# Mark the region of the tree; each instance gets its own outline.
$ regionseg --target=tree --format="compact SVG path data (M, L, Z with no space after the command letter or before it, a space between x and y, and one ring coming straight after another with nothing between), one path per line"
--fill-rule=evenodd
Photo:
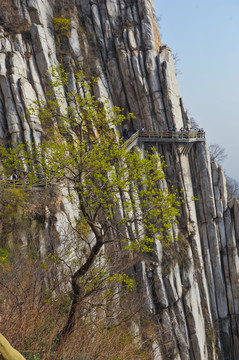
M211 159L211 161L219 162L217 163L221 164L227 157L227 155L224 148L217 144L212 144L208 147Z
M224 148L217 144L213 144L209 146L209 151L211 159L211 161L215 161L219 163L220 165L227 157L227 155ZM226 183L228 196L229 200L239 196L239 182L236 180L226 175Z
M226 176L226 180L227 190L229 200L234 198L239 197L239 182L236 180L228 176Z
M65 250L62 254L52 253L47 257L57 264L62 264L69 270L72 293L72 302L67 321L58 337L58 346L73 329L79 305L100 289L104 289L100 296L101 303L115 294L111 285L121 283L131 291L134 284L128 274L121 272L114 272L112 249L120 248L122 252L132 252L132 257L152 251L156 240L170 242L172 224L179 215L180 198L175 191L168 191L163 185L164 174L163 170L164 162L154 149L143 157L141 153L129 151L119 138L118 130L124 118L123 111L117 107L110 107L108 102L98 102L92 94L92 88L97 79L87 80L81 72L74 74L74 89L69 79L70 75L61 68L53 69L50 75L52 89L48 94L48 103L35 102L29 112L41 119L44 132L41 145L31 144L16 144L11 148L1 147L0 153L4 171L7 175L14 167L20 176L27 170L29 183L46 179L50 181L53 177L70 188L69 197L78 204L78 216L69 222L70 230L66 237ZM107 249L110 249L110 256L107 256ZM85 316L84 311L80 310L83 318Z
M199 128L199 126L197 122L194 117L189 114L190 118L190 122L193 129L195 129Z

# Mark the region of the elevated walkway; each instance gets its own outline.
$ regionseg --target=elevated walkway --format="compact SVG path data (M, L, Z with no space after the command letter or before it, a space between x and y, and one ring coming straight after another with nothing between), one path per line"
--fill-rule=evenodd
M0 189L13 189L36 190L43 190L47 189L50 185L59 185L59 180L55 178L49 178L51 179L46 179L33 182L29 183L29 181L21 180L22 179L12 180L8 179L2 180L0 180Z
M166 133L162 131L157 132L153 131L136 131L130 138L125 141L123 145L128 151L135 146L140 146L144 143L169 144L179 144L183 145L180 155L187 155L195 142L205 142L205 133L201 131L194 131L187 133L172 132ZM15 180L10 180L8 179L4 180L0 180L0 189L8 189L6 188L14 189L37 190L43 190L47 189L51 185L59 185L59 179L54 177L46 178L30 183L29 181L19 179Z
M187 133L174 132L174 131L166 133L163 131L156 132L154 131L138 131L132 135L124 144L128 151L135 146L139 145L143 143L151 143L166 144L175 143L182 144L183 148L180 155L187 155L195 142L205 142L205 132L201 131L191 131Z

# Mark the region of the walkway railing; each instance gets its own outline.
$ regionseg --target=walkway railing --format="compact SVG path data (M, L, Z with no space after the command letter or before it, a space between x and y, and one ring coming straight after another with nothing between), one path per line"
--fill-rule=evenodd
M135 133L127 140L125 142L123 145L126 147L130 146L139 136L139 133L141 132L138 131Z
M205 132L203 131L197 130L199 131L190 131L186 132L180 131L167 131L169 132L162 131L156 132L150 131L149 130L148 135L146 131L139 131L139 136L142 137L146 136L151 137L170 138L174 139L179 138L184 138L188 139L193 138L205 138Z
M170 142L177 142L181 140L184 142L189 142L194 139L196 142L196 140L203 141L205 138L205 132L201 130L195 131L190 131L186 132L180 131L149 131L145 130L145 131L140 130L133 134L130 138L125 141L124 146L128 147L138 138L145 139L153 139L160 142L161 139L165 139L165 141Z
M149 137L158 138L167 138L176 139L180 138L181 139L200 138L205 138L205 132L200 130L196 131L181 132L179 131L167 131L169 132L163 131L148 131L146 130L144 131L140 130L142 131L137 131L136 133L131 136L134 137L134 136L141 137L146 137L151 138Z
M41 180L37 180L33 182L30 182L26 180L17 179L15 180L6 179L4 180L0 180L0 187L2 188L21 189L43 188L44 189L48 188L50 184L55 184L60 181L55 178L47 179L48 178Z
M176 131L146 131L148 130L142 131L142 130L136 132L128 139L124 142L123 146L130 149L130 147L138 138L147 140L148 139L152 141L158 141L163 140L169 142L180 142L181 139L185 143L189 143L195 141L203 141L205 138L205 132L201 130L195 131L182 132ZM23 189L42 188L46 189L49 185L59 183L59 179L53 177L50 178L46 178L29 183L29 181L20 179L14 180L7 179L5 180L0 180L0 187L4 188Z

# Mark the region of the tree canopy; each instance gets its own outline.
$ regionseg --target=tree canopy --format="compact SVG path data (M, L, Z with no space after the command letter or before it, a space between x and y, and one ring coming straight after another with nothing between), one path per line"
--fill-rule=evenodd
M104 246L116 246L124 252L139 254L152 252L157 241L170 242L173 223L179 215L180 197L173 189L168 190L165 184L163 168L164 162L161 156L153 149L143 155L140 150L130 152L120 138L120 127L125 119L124 110L111 105L106 101L98 101L93 94L93 88L97 79L87 80L81 72L74 74L74 79L69 82L70 74L60 68L54 69L48 75L51 80L51 88L47 94L48 98L47 102L36 101L28 111L40 118L43 129L42 144L15 144L10 148L0 147L0 153L2 165L6 176L15 168L20 177L27 172L29 183L46 179L56 179L59 185L69 189L68 197L78 205L78 214L70 223L71 231L63 256L59 257L57 253L49 254L50 259L65 265L69 272L73 295L67 323L59 335L61 341L74 325L76 310L82 300L90 297L95 289L104 283L104 298L107 291L109 284L121 282L131 291L133 284L129 276L123 273L110 270L111 266L110 257L106 256L104 261L99 261ZM133 117L133 113L126 116ZM87 282L83 280L87 275Z

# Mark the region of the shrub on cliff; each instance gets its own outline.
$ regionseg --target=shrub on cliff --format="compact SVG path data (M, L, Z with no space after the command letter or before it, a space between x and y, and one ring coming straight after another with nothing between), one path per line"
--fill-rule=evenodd
M54 30L57 35L68 36L70 33L71 28L71 24L70 20L66 18L62 15L61 17L57 17L53 18L53 24Z

